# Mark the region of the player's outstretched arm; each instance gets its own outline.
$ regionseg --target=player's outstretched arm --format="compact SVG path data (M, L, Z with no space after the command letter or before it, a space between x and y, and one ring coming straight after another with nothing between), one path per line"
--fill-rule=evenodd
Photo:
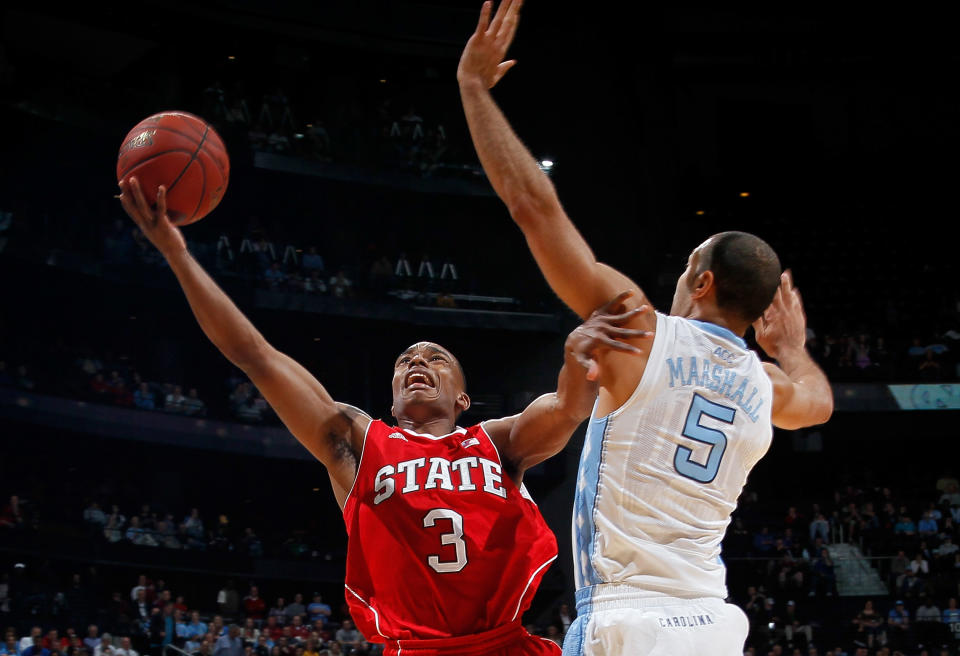
M336 403L322 385L300 364L273 348L190 254L181 232L166 215L166 190L161 186L158 192L156 210L150 208L135 177L120 183L122 207L166 259L184 291L192 311L205 334L227 359L244 371L294 436L328 468L338 498L345 497L353 482L369 417L351 406Z
M627 290L591 314L590 318L571 332L566 341L564 351L564 363L558 377L557 390L536 399L519 415L486 422L483 426L496 444L502 458L515 479L519 479L525 470L554 455L562 450L578 426L589 416L596 398L598 384L602 384L605 374L600 365L600 355L603 351L614 350L636 355L643 355L643 350L623 340L651 339L654 332L624 327L638 316L652 311L648 305L624 311L624 303L633 293Z
M516 30L521 0L503 0L491 20L492 2L484 2L477 28L464 49L457 72L461 98L472 139L480 161L493 187L524 234L533 255L553 291L581 318L585 318L621 290L632 289L635 293L628 302L632 308L649 303L639 287L622 273L598 261L591 249L564 211L552 183L520 140L491 96L490 90L516 62L503 59ZM652 312L638 316L638 328L653 329L656 322Z
M833 393L828 379L806 350L806 320L799 292L793 285L791 273L787 271L781 275L781 283L772 303L761 318L754 323L757 342L769 356L777 360L779 366L765 362L764 367L770 377L774 387L772 418L774 425L786 429L795 429L825 423L833 413Z

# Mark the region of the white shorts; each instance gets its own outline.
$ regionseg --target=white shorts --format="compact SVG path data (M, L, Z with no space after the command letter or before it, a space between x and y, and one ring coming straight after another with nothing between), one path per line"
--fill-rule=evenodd
M749 629L748 619L741 609L718 598L683 599L670 597L652 597L632 586L613 584L602 584L577 591L577 616L566 634L563 647L563 656L704 656L742 656Z

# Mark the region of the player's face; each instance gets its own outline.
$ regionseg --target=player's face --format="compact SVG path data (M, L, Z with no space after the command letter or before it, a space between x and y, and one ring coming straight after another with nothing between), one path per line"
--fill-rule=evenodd
M463 383L458 363L451 353L439 345L427 342L420 342L407 349L396 359L392 384L395 416L408 406L421 404L450 406L455 409L459 398L463 393Z

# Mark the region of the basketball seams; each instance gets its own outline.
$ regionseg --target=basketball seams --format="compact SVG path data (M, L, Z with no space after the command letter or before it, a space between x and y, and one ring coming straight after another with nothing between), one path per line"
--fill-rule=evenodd
M202 138L196 149L193 153L190 159L186 165L171 183L167 190L168 193L171 192L192 164L203 147L203 144L206 138L206 133L210 130L209 125L208 124Z
M127 134L120 150L118 179L123 180L133 175L146 177L151 180L150 184L163 184L167 179L167 193L174 192L169 199L179 198L178 203L188 202L198 196L193 211L177 212L186 219L176 222L180 225L191 223L206 215L219 204L228 181L230 164L226 146L212 125L200 117L186 112L169 111L162 112L143 120ZM199 174L189 171L194 162L200 167ZM207 164L215 167L207 176ZM150 177L158 173L160 178L155 180Z
M120 180L124 180L128 178L131 172L142 165L169 153L183 153L190 156L194 151L182 149L168 149L154 154L146 158L137 161L126 169L119 177Z

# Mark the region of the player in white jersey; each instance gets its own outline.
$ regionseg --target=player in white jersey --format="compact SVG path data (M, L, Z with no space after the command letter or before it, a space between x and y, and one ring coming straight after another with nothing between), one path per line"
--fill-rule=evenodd
M774 251L760 238L743 232L723 232L709 238L691 253L686 269L678 281L670 313L639 312L627 326L657 331L652 344L641 344L644 356L605 352L597 357L600 388L581 458L573 525L578 616L565 638L565 655L741 655L749 625L742 610L724 601L727 595L720 545L748 473L769 447L773 425L792 429L826 422L833 410L830 383L805 350L805 318L798 294ZM634 293L623 305L628 310L650 304L637 284L616 270L599 262L563 210L552 185L510 127L489 91L515 62L503 59L517 27L519 0L504 0L491 21L491 2L484 3L478 27L463 52L458 70L461 97L475 147L490 181L516 221L551 288L582 318L625 289ZM761 363L742 338L753 324L758 344L780 365Z

